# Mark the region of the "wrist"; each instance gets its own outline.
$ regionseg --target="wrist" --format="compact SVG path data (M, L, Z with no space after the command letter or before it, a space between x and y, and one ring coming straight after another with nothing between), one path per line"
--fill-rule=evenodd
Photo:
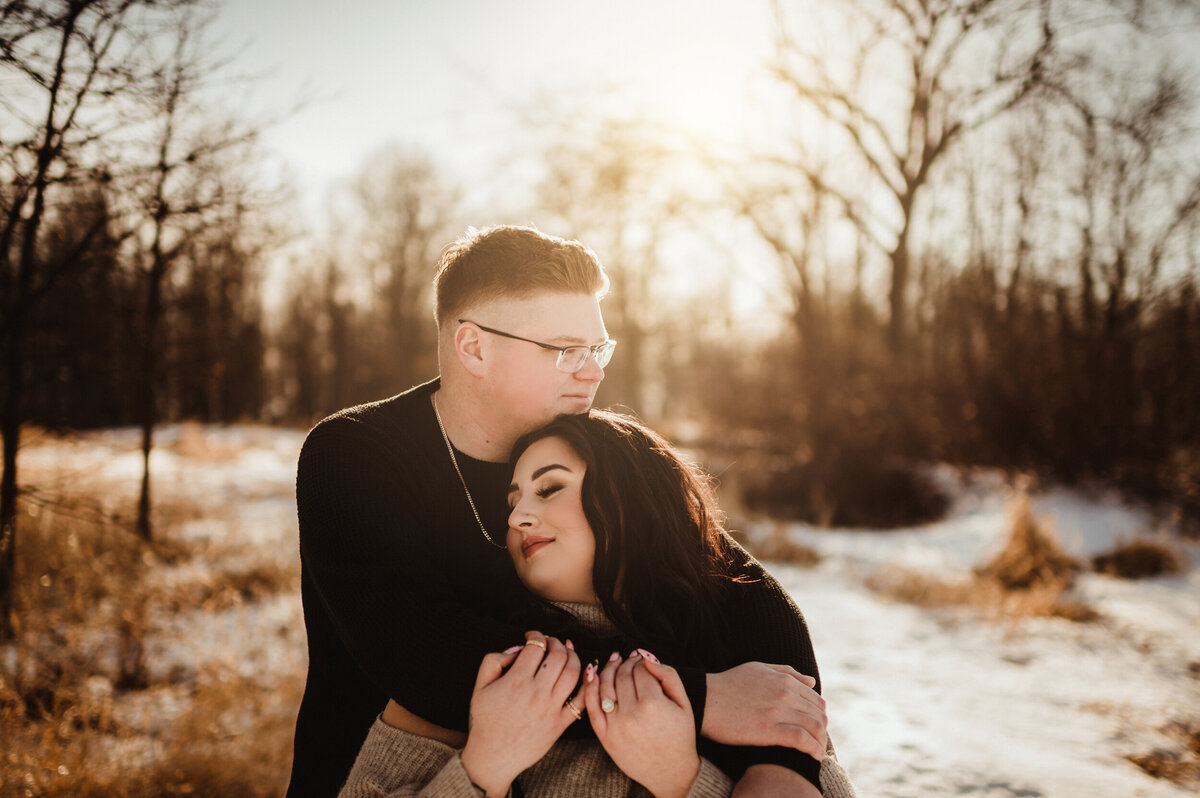
M702 713L696 718L698 735L714 740L713 732L715 731L714 724L718 722L719 716L721 673L707 673L704 678L705 692L705 699Z
M479 794L485 798L500 798L507 795L516 774L509 775L500 768L489 762L475 750L470 747L470 739L459 755L460 762L471 784Z
M656 798L686 798L689 794L693 785L700 774L701 766L699 756L695 754L694 761L690 763L691 767L682 767L676 772L675 777L650 790Z

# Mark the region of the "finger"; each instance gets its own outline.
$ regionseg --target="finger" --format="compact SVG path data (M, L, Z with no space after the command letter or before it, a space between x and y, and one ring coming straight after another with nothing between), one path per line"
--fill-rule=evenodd
M617 706L624 704L631 709L636 704L638 696L633 680L633 670L641 662L641 657L635 651L623 662L618 667L614 678Z
M789 692L794 701L794 706L806 713L815 713L823 715L826 709L826 701L823 696L816 692L812 686L798 680L790 682ZM801 677L808 680L812 682L812 677Z
M660 698L664 695L660 682L647 670L647 661L643 658L638 658L638 664L632 669L631 676L637 699L642 701Z
M817 681L815 677L801 673L791 666L780 664L767 664L767 668L788 676L802 683L807 687L816 689Z
M566 664L568 651L562 642L553 637L545 637L547 648L546 653L538 668L536 676L547 687L553 687Z
M658 681L664 694L674 703L690 710L690 702L677 671L673 668L663 664L654 659L643 657L644 670Z
M580 684L581 662L577 654L572 648L567 649L567 660L553 688L553 696L564 699ZM582 708L582 704L576 705Z
M598 738L603 741L607 732L607 714L601 709L600 679L597 667L593 662L585 668L583 690L583 698L589 721Z
M480 689L494 682L502 676L505 670L514 662L521 651L521 647L516 647L501 653L490 653L484 656L477 674L475 689Z
M823 760L826 752L824 744L817 739L810 730L801 725L783 724L778 728L784 735L787 745L811 756L819 762Z
M523 649L518 655L511 668L512 671L526 678L533 676L548 650L548 646L545 636L536 631L530 631L525 634L526 640Z
M603 711L607 707L609 711L614 711L616 706L617 698L614 681L617 670L621 662L619 654L614 652L599 675L599 688L600 706Z
M584 699L585 685L581 683L577 691L572 695L568 697L564 703L563 729L575 722L582 719L582 713L587 710L586 704Z

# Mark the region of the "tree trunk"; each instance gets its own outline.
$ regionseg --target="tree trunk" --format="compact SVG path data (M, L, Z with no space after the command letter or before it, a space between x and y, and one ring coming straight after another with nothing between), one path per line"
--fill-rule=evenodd
M21 361L19 319L15 316L9 320L11 325L6 346L6 390L0 424L0 432L3 436L3 473L0 479L0 642L11 639L15 630L15 556L17 484L16 479L20 429L20 415L19 402L21 390L22 365Z
M907 319L905 294L908 280L909 261L907 245L907 225L902 232L896 248L891 254L891 284L889 292L889 307L890 313L888 335L889 348L893 356L899 355L904 351L906 344L905 338Z
M138 507L137 532L146 542L152 539L150 491L150 456L152 448L153 429L157 419L157 344L162 309L161 292L162 275L165 271L165 262L156 256L156 263L148 277L146 300L144 335L142 343L142 355L139 411L142 436L143 473Z

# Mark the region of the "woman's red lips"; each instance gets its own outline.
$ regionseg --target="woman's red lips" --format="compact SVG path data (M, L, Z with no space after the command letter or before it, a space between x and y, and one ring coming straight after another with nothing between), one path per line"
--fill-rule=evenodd
M523 540L521 547L522 554L527 560L534 553L546 545L554 541L554 538L535 536L531 536Z

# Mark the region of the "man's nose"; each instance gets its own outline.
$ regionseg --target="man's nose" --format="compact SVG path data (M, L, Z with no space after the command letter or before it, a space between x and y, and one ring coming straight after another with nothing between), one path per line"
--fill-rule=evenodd
M593 354L589 354L583 366L575 375L578 379L588 382L599 382L603 380L605 373Z

